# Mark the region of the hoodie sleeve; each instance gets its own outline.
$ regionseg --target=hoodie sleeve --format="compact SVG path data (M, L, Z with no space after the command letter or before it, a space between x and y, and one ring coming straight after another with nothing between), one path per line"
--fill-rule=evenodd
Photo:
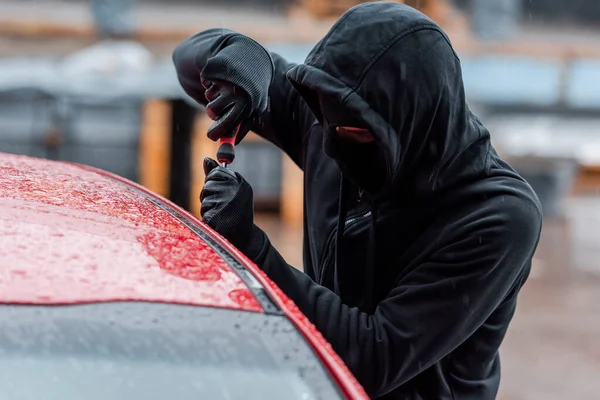
M491 217L469 223L468 229L443 244L436 252L400 280L385 299L379 303L373 315L345 305L335 293L317 284L306 275L285 263L276 250L269 246L259 258L257 264L264 267L266 273L294 302L330 343L371 397L379 397L399 387L449 354L474 333L501 303L518 283L526 278L541 227L541 218L534 222L530 216L524 215L519 218Z
M268 51L250 38L234 31L223 29L210 29L191 36L180 44L173 53L173 60L179 81L186 93L201 105L205 106L204 88L200 80L200 75L209 60L219 56L228 58L216 64L227 66L228 77L232 83L249 81L251 75L261 74L262 71L252 69L263 68L255 60ZM289 63L282 57L274 53L270 53L274 64L273 78L269 91L269 103L265 112L258 117L256 123L252 126L252 130L284 151L298 166L303 167L303 140L315 118L286 77L286 73L294 64Z

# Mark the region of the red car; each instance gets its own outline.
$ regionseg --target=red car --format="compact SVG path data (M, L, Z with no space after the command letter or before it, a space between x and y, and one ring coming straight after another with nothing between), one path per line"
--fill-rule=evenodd
M0 153L0 399L111 399L179 399L262 399L308 400L315 399L367 399L366 394L322 336L262 272L206 225L165 199L125 179L91 167Z

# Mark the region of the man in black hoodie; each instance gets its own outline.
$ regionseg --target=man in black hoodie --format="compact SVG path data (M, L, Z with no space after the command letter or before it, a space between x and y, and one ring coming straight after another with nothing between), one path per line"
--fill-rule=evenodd
M215 140L241 123L278 146L304 171L304 273L288 265L253 221L252 189L240 175L218 165L214 160L205 159L206 183L201 195L203 219L255 262L296 304L328 340L373 399L495 399L500 377L499 348L515 310L517 295L528 276L541 228L541 214L538 199L528 184L500 158L491 145L489 133L466 105L460 63L445 33L431 19L403 4L373 1L348 10L309 54L304 64L292 65L242 34L217 28L191 36L176 49L173 56L180 82L188 94L207 107L208 115L215 121L208 134Z

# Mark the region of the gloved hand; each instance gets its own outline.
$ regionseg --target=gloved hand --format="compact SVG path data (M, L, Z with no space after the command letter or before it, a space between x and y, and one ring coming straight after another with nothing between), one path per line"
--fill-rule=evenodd
M241 137L236 137L237 143L245 136L250 129L249 125L253 122L249 118L252 112L248 95L241 89L226 81L214 80L204 80L203 78L202 83L205 89L205 95L207 102L206 109L207 115L215 122L208 128L207 135L213 142L219 139L223 136L237 129L238 125L243 124L238 134Z
M260 116L268 108L269 90L274 74L274 63L269 51L252 39L235 31L219 28L214 28L203 31L191 36L178 45L172 56L178 79L185 92L200 104L206 106L205 87L218 82L228 82L229 88L219 84L222 90L215 89L215 94L225 95L224 99L214 104L211 118L220 118L224 112L230 111L225 106L232 104L233 98L245 92L245 104L248 108L238 107L211 130L210 137L215 141L235 125L241 114L245 113L253 118ZM216 101L216 97L211 94L211 100ZM237 142L242 139L238 135Z
M206 157L204 161L205 183L200 195L201 205L201 215L204 222L224 237L252 260L261 252L263 239L262 232L253 223L253 190L246 180L238 173L226 168L219 166L215 160Z
M208 129L208 137L212 140L216 140L235 129L243 122L247 122L238 135L236 139L238 143L248 131L251 123L248 119L257 117L268 108L269 89L274 73L274 64L270 53L262 46L255 41L243 35L238 34L231 37L217 54L207 60L200 74L201 83L205 89L208 116L216 122Z

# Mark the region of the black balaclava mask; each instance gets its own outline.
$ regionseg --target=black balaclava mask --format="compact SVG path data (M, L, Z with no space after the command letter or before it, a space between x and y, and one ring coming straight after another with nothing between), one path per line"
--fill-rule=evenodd
M324 96L319 96L320 115L317 116L321 121L324 133L323 142L325 153L335 161L344 175L351 181L373 195L380 191L385 181L385 162L383 154L376 141L365 143L357 143L341 137L336 131L337 126L352 127L369 129L365 125L355 118L345 109Z

